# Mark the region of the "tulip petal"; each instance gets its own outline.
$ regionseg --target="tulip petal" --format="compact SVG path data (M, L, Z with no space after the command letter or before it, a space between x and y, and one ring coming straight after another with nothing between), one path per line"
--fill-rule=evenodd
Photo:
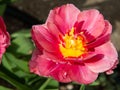
M48 17L46 22L51 22L56 24L61 32L63 32L64 35L68 30L70 30L72 28L75 23L77 19L77 17L80 12L80 10L76 8L73 4L69 4L61 6L61 8L58 8L60 7L53 9L55 10L51 10Z
M85 65L89 67L88 68L92 70L93 72L100 73L108 70L112 68L116 62L118 57L116 50L111 42L109 42L105 43L105 44L100 46L95 49L95 53L99 56L95 56L91 58L90 59L85 61Z
M29 63L30 71L36 74L43 76L50 76L51 71L55 69L53 68L56 68L56 63L55 63L51 61L46 58L43 57L45 56L41 55L40 54L39 50L35 50L33 53L31 61Z
M0 64L1 62L2 56L3 54L6 50L4 46L2 45L0 45Z
M0 63L2 58L3 53L5 53L6 49L10 44L10 36L8 32L6 31L6 27L4 22L1 16L0 19Z
M93 72L88 68L84 65L73 65L69 68L70 70L70 74L71 78L73 81L77 81L78 83L87 84L91 83L96 80L96 79L98 76L98 74Z
M88 48L94 48L99 46L109 41L110 40L110 36L112 31L112 27L110 23L107 21L105 21L105 26L103 34L102 34L97 38L96 39L96 40L92 42L87 45Z
M54 20L55 18L55 23L58 28L60 31L61 32L63 33L61 34L65 34L67 32L68 28L68 27L65 23L63 19L57 14L56 13Z
M58 39L59 39L59 36L61 33L55 24L53 23L48 22L47 24L48 30L48 31Z
M60 7L56 7L58 8L54 8L53 10L50 10L49 14L46 21L46 25L49 21L51 23L55 23L54 22L55 13L56 15L59 11Z
M51 72L51 76L55 78L53 79L59 80L57 81L66 83L71 81L75 81L79 83L86 84L88 84L96 80L96 79L98 75L98 74L91 71L86 66L82 65L76 65L62 64L58 64L57 68Z
M53 61L58 63L59 62L63 62L64 61L63 57L59 51L53 52L48 52L44 50L43 52L44 56L44 57L49 58Z
M6 32L6 27L2 18L1 16L0 18L0 29L4 31L2 32Z
M6 27L4 22L1 16L0 19L0 43L4 45L1 47L5 46L3 47L8 47L10 44L10 36L8 32L6 31Z
M59 13L60 17L64 20L64 24L67 25L68 25L68 29L71 29L77 20L78 15L80 12L80 10L76 8L73 4L66 4L68 5L64 5L60 8Z
M38 47L40 50L41 48L41 47L50 52L52 52L56 50L57 46L57 40L53 37L55 36L51 35L45 27L41 25L36 25L32 27L33 31L32 29L32 37L35 43Z
M52 77L60 82L65 82L63 83L71 82L71 79L68 71L70 70L69 65L65 64L59 64L58 62L56 69L54 69L51 73L51 75Z
M97 10L91 9L93 10L87 10L80 13L78 17L78 22L84 22L82 28L83 31L88 41L89 42L93 41L95 38L101 35L104 29L104 24L105 26L104 21L104 19L102 15L100 14L98 10ZM94 37L91 37L92 36Z

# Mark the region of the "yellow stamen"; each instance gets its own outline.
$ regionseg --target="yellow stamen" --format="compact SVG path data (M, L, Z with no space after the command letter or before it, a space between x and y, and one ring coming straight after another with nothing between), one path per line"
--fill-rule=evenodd
M63 39L59 45L59 47L60 51L65 58L70 57L80 57L87 52L87 49L85 47L85 43L84 39L80 34L78 35L79 34L75 35L74 32L74 28L73 28L69 31L71 32L66 33L65 36L62 36L62 40Z

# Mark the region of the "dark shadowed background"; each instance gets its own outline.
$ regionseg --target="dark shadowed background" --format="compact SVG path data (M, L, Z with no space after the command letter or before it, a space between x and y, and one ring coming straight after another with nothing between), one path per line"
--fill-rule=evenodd
M29 14L35 18L39 20L44 22L46 19L49 13L49 11L55 7L68 3L72 3L73 4L81 10L81 11L85 9L90 9L95 8L97 9L104 15L105 19L109 20L111 23L113 27L112 40L112 41L116 47L119 52L120 48L120 41L119 43L120 39L120 0L19 0L12 5L16 7L20 10L25 12ZM19 29L19 28L23 28L25 25L22 26L22 23L17 21L17 20L12 21L11 19L16 18L14 17L10 17L12 18L7 18L6 22L8 26L13 26L13 25L16 27L9 27L9 30L13 31ZM31 22L33 21L29 19L30 23ZM26 16L25 18L27 18ZM10 24L9 22L10 20Z

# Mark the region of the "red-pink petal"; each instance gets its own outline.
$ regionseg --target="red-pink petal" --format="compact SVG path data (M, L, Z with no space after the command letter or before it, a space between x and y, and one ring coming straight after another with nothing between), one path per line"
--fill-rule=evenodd
M103 32L100 36L96 38L96 40L92 42L87 45L87 48L94 48L99 46L109 41L110 40L110 36L112 31L112 27L110 23L107 21L105 21L105 27Z
M80 10L76 8L73 4L66 4L68 5L64 5L60 7L56 8L55 9L50 11L49 15L46 22L50 22L54 23L58 26L59 30L65 34L65 32L66 32L72 28L74 24L77 20L77 17L80 12Z
M56 68L51 72L51 75L52 77L60 82L65 82L63 83L71 82L72 81L70 77L69 71L70 71L69 65L65 64L62 64L58 63Z
M45 27L41 25L36 25L32 27L32 37L35 43L40 50L41 48L41 47L50 52L52 52L56 50L57 46L56 43L57 45L57 41L53 35L51 35Z
M75 30L75 34L77 34L81 32L82 30L82 28L84 21L80 21L82 22L77 22L74 24Z
M2 59L2 56L4 52L6 51L6 48L10 45L10 36L9 33L6 31L6 27L5 24L3 20L2 17L0 17L0 60ZM1 62L1 61L0 62Z
M83 31L88 41L89 42L90 42L96 38L97 37L101 35L104 29L104 24L105 26L104 21L104 19L102 15L100 14L98 10L97 10L91 9L93 10L86 10L80 13L78 17L78 22L82 22L83 21L84 22L82 28L81 28ZM92 36L94 37L91 37Z
M31 61L29 63L30 71L36 74L43 76L50 76L51 71L54 70L55 66L56 68L56 63L53 62L46 58L45 59L43 55L40 55L40 54L39 50L35 50L33 53Z
M78 14L80 13L80 10L77 8L72 4L66 4L68 5L64 5L60 8L59 13L59 14L64 21L66 26L67 25L68 25L68 29L71 29L76 21L77 21Z
M59 39L59 36L61 33L55 24L53 23L48 22L47 25L48 31L58 39Z
M10 44L10 36L8 32L6 31L6 27L3 19L2 18L1 16L0 19L0 43L2 44L3 42L4 46L4 47L8 47Z
M1 62L2 56L6 49L5 48L3 45L0 45L0 64Z
M119 62L117 59L115 63L114 63L113 67L111 67L108 71L107 69L106 74L110 75L110 74L114 73L113 68L114 70L117 66Z
M95 56L90 59L85 61L85 65L94 72L98 73L107 71L108 70L112 68L117 60L118 56L116 50L111 42L107 42L109 43L105 43L105 44L100 46L96 48L94 54L95 52L97 56Z
M59 62L63 62L64 61L63 57L59 51L53 52L48 52L44 50L43 51L44 57L49 58L53 61L58 63Z
M2 32L6 32L6 27L2 18L1 16L0 18L0 29L4 31Z
M57 7L52 10L50 10L49 14L46 21L46 25L48 22L53 23L54 23L54 19L55 13L56 15L59 11L60 7Z
M32 57L31 61L29 63L30 71L41 76L52 76L52 77L60 82L66 82L64 83L74 81L84 84L88 84L91 83L96 80L96 79L98 75L98 74L91 71L85 66L83 65L72 65L63 63L59 64L61 63L56 63L52 61L51 60L44 57L44 55L41 56L41 52L40 54L39 50L35 50Z
M55 78L54 79L58 80L59 82L63 82L67 83L68 82L73 81L84 84L88 84L91 83L96 80L96 79L98 75L98 74L91 71L90 69L83 65L72 65L65 63L67 64L59 64L58 62L58 65L56 69L51 72L51 76Z
M60 31L60 33L61 31L63 35L64 34L69 30L67 25L65 23L63 19L57 14L56 14L54 19L55 21L54 22Z
M88 84L93 82L97 79L98 75L98 74L93 72L88 68L84 65L73 65L69 68L70 70L70 76L72 80L82 84Z

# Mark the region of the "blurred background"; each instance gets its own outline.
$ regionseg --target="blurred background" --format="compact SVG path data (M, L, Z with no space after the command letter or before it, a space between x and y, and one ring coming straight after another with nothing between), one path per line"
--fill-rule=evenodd
M113 27L112 41L116 47L119 52L120 48L120 41L119 43L120 37L120 0L114 0L116 1L112 0L18 0L12 4L11 5L19 10L28 14L34 18L35 19L29 19L29 17L24 17L27 15L25 15L21 16L24 21L24 22L21 22L20 16L21 15L17 15L20 14L20 12L19 11L16 15L16 11L15 13L14 11L14 9L9 10L9 14L13 12L14 12L13 14L15 15L12 16L11 14L11 16L7 14L5 18L7 20L5 21L8 27L8 30L11 32L15 30L19 30L18 29L26 27L28 25L24 25L22 26L26 20L28 18L28 22L26 23L32 23L36 24L41 23L45 21L49 13L49 11L55 7L60 6L67 3L71 3L73 4L81 10L81 11L85 9L90 9L95 8L97 9L104 15L105 19L109 20L111 23ZM10 27L13 26L15 27ZM21 14L23 14L22 12ZM17 17L14 17L15 16Z
M95 8L99 10L104 16L104 18L110 21L113 27L113 31L112 34L111 39L117 49L119 56L120 59L120 0L12 0L12 1L13 3L10 2L11 0L7 0L7 4L5 11L3 15L5 22L7 26L7 30L11 33L13 33L20 30L26 29L30 29L32 25L36 24L40 24L44 23L49 13L49 11L55 7L60 6L64 4L71 3L73 4L81 10L81 11L85 9L90 9ZM93 87L89 86L87 87L90 88L86 90L119 90L120 90L120 69L119 64L117 70L116 68L114 74L110 76L102 74L101 74L99 79L97 80L100 80L100 84L97 83L93 85ZM0 0L1 3L0 4L3 4L6 0ZM4 80L2 84L4 85ZM8 85L7 85L8 87L10 86ZM94 87L94 89L92 88Z

